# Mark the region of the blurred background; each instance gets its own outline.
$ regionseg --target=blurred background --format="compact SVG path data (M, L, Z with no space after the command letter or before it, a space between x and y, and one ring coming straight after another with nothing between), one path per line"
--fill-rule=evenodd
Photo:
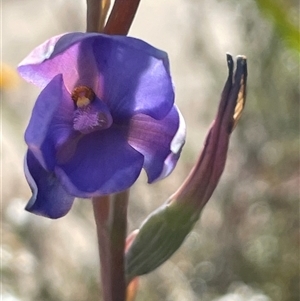
M141 277L137 300L196 301L299 301L299 50L299 3L295 0L196 0L166 0L162 1L142 0L130 33L169 53L173 78L176 88L176 101L186 119L187 127L187 141L176 169L167 179L152 185L147 185L144 171L131 192L129 215L129 231L136 229L145 218L174 192L188 174L200 153L206 133L215 115L221 91L227 76L226 53L247 55L249 78L246 108L238 126L232 136L226 168L219 185L203 212L200 220L180 249L166 263L150 274ZM61 0L2 0L2 27L1 34L2 72L1 91L2 119L1 226L1 261L2 301L66 301L99 300L97 243L91 203L87 200L77 200L72 210L66 217L53 221L27 213L23 209L31 194L23 175L23 157L26 149L23 135L39 90L21 80L15 72L16 65L35 47L52 36L66 31L85 31L85 1Z

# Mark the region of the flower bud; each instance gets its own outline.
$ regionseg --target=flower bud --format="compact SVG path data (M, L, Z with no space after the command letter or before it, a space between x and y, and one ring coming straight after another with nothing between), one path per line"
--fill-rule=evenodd
M203 208L210 198L217 185L225 166L230 136L240 117L245 103L246 91L247 69L246 58L243 56L237 56L237 66L234 76L233 73L234 65L232 57L228 53L227 60L229 74L222 93L217 116L210 129L205 142L203 150L196 164L183 184L169 199L166 203L153 212L142 225L137 235L126 253L126 274L128 282L136 276L148 273L155 269L169 258L180 246L199 218Z

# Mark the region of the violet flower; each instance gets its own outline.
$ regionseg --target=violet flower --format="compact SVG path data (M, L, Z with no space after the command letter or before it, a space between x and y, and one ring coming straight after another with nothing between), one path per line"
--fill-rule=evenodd
M28 150L25 162L25 173L33 194L26 208L30 212L53 218L61 217L70 210L75 197L89 198L117 192L127 189L135 182L144 167L150 183L167 176L174 168L185 140L185 126L183 118L174 103L174 92L171 79L167 54L140 40L123 36L111 36L94 33L70 33L52 38L32 51L19 65L18 70L23 78L43 89L36 102L25 135Z

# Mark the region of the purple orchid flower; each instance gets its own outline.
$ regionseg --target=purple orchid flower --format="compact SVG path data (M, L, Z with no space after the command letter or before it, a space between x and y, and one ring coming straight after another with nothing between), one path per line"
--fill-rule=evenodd
M174 92L171 79L167 54L140 40L123 36L111 36L94 33L70 33L52 38L32 51L19 65L18 70L23 78L43 89L35 103L30 121L25 133L25 140L28 146L28 150L25 161L25 174L33 194L26 208L30 212L53 218L61 217L70 210L75 197L88 198L118 192L129 188L137 179L143 167L146 171L149 183L166 177L175 167L185 140L185 123L178 109L174 104Z

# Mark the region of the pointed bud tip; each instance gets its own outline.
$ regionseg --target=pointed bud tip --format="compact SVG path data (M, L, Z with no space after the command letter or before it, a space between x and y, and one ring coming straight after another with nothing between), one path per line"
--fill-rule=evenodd
M227 53L226 52L227 65L229 70L227 71L229 71L229 75L231 75L233 73L234 63L233 59L231 54Z

